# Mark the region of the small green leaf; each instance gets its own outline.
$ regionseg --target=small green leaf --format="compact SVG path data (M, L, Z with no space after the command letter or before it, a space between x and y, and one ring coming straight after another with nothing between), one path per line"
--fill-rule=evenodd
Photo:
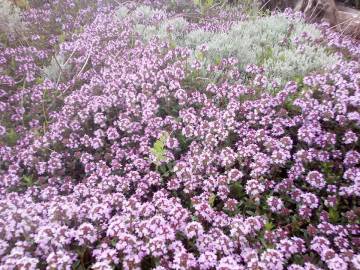
M34 183L32 176L28 176L24 175L22 178L25 185L28 186L32 186Z
M35 84L40 84L44 82L44 78L42 77L37 77L35 81L37 83Z
M153 148L155 152L160 153L163 151L164 147L164 145L162 141L160 140L159 140L155 142Z
M6 135L6 141L9 146L13 146L16 145L18 138L18 136L14 129L10 129Z
M175 47L176 49L176 43L172 38L169 43L170 48L174 49Z
M16 68L16 62L14 58L12 58L10 63L10 67L14 69Z
M78 260L75 262L74 263L72 267L72 269L79 269L80 265L81 265L81 261L80 260Z
M329 219L331 223L337 223L339 221L340 217L340 215L336 208L330 208L329 211Z
M198 221L198 218L197 217L193 215L192 218L191 216L192 221Z
M117 240L116 239L112 239L111 242L112 246L116 246L117 242Z
M65 41L65 36L66 38L65 33L61 33L63 34L59 35L59 42L62 43Z
M211 207L214 207L215 200L216 198L216 196L213 192L212 194L209 198L209 203Z
M245 195L244 193L243 186L238 182L235 183L230 186L230 194L232 198L238 199L238 201L241 201L244 195Z
M259 239L262 245L265 247L267 246L265 239L263 237L259 237Z
M265 230L267 231L271 231L274 227L275 226L271 223L273 222L267 222L265 225Z
M215 57L214 61L216 65L219 65L221 62L221 58L222 60L221 56L215 56Z
M165 158L165 145L170 135L166 132L164 132L157 141L156 140L153 146L150 150L151 154L153 154L155 157L155 162L158 166Z
M200 61L203 61L204 59L205 58L203 53L201 52L196 52L195 58Z

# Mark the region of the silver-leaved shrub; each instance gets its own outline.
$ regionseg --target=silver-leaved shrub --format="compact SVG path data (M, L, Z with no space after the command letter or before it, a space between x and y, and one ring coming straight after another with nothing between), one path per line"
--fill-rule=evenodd
M0 34L12 34L18 31L23 28L23 26L21 22L21 14L20 9L7 0L0 0Z
M194 30L189 30L189 24L183 17L164 19L161 23L149 25L143 23L139 23L134 26L135 31L140 34L145 41L149 41L153 37L157 36L161 39L174 42L179 46L184 46L193 50L193 58L195 58L197 48L201 45L206 45L208 49L207 57L203 59L204 67L221 59L231 57L237 58L240 70L244 71L247 65L252 64L256 64L265 67L265 75L270 79L282 83L295 78L301 78L310 73L316 70L323 70L330 66L337 61L337 56L329 52L329 49L321 43L322 33L316 26L307 24L299 17L290 17L285 14L275 14L275 15L263 17L259 16L249 20L241 21L233 25L228 31L218 32L202 29L201 26ZM157 11L147 8L142 11L146 18ZM138 8L134 13L139 13ZM168 34L171 29L171 35Z
M208 36L197 29L195 33L191 32L185 38L184 44L189 45L194 48L205 43L208 47L211 60L227 57L237 57L240 69L244 70L247 65L255 63L264 67L268 78L274 79L283 82L296 77L303 76L315 70L320 70L329 66L336 61L337 57L327 51L329 50L320 44L317 39L321 38L321 32L314 25L306 25L300 18L296 19L291 19L283 15L275 15L266 17L259 17L252 20L240 22L234 26L226 33L209 34ZM307 34L302 36L303 32Z
M69 71L71 67L66 61L65 57L63 55L59 54L57 55L52 57L51 61L49 65L44 67L42 71L44 76L54 82L56 82L61 79L61 76L65 76Z

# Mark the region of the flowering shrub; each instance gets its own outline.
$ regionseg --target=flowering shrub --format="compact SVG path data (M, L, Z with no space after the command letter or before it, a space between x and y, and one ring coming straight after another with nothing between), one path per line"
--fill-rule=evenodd
M210 56L215 44L203 44L193 47L156 36L145 40L137 28L145 17L150 27L162 21L155 16L140 16L134 3L124 2L119 17L119 6L109 1L89 1L87 7L69 0L34 6L24 16L25 25L38 20L49 33L45 37L41 31L30 27L24 34L32 37L30 44L11 43L0 51L0 63L5 75L0 75L0 269L301 269L360 269L359 238L360 146L359 141L360 119L360 46L355 42L328 29L323 29L326 46L339 54L331 68L315 70L297 82L289 81L281 85L274 84L271 73L256 61L240 69L241 55L223 55L216 61L200 61ZM210 23L180 20L187 25L188 31L229 30L239 16L230 12L226 23L226 12L215 13ZM50 65L54 67L56 76L43 75ZM142 11L157 10L161 1L152 4L152 9L141 6ZM68 8L70 16L60 16L61 8ZM64 59L58 64L53 55L61 55ZM171 19L172 13L158 12ZM69 69L65 73L59 68L67 65Z
M240 70L244 70L247 65L252 64L262 65L268 78L283 83L291 79L300 78L313 71L327 68L337 61L337 57L330 52L326 45L320 43L324 37L319 29L312 25L305 24L301 17L287 14L276 14L265 17L258 17L230 24L227 22L217 29L213 27L209 29L207 25L189 24L183 17L169 18L160 11L142 7L138 7L129 15L135 23L140 20L144 23L136 24L135 29L147 41L156 36L162 39L190 48L194 51L191 55L196 55L198 46L206 46L208 50L207 58L197 60L215 63L226 57L237 57Z
M261 17L254 20L247 20L239 23L233 26L228 33L223 33L216 35L208 42L209 54L218 57L218 59L235 56L239 61L239 68L244 70L247 65L252 64L262 65L265 69L265 73L269 78L274 79L282 83L296 77L302 77L315 70L320 70L329 66L336 61L336 57L328 52L325 47L317 43L316 40L321 38L321 32L313 26L306 25L300 18L287 16L283 14Z

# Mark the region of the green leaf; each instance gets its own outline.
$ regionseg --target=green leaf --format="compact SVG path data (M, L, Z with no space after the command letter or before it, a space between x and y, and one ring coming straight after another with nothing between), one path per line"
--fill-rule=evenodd
M18 136L14 129L10 129L6 135L6 141L9 146L13 146L16 145L18 138Z
M112 246L116 246L117 242L117 240L116 239L112 239L111 242Z
M65 34L66 33L61 33L63 34L59 35L59 42L62 43L64 42L66 37Z
M35 81L37 83L35 84L40 84L44 82L44 78L42 77L37 77Z
M81 261L80 260L78 260L75 262L74 263L72 267L72 269L79 269L80 265L81 265Z
M196 52L195 58L200 61L203 61L204 59L205 58L203 53L201 52Z
M194 5L199 6L201 6L201 0L194 0Z
M340 215L336 208L330 208L329 211L329 219L331 223L337 223L340 219Z
M263 237L259 237L260 243L261 241L262 246L266 247L267 245L265 239Z
M172 38L169 43L170 48L174 49L175 47L176 49L176 43Z
M218 65L221 63L221 58L222 60L221 56L217 55L218 56L215 56L214 62L217 66Z
M14 58L11 58L10 67L13 69L17 68L16 67L16 62Z
M293 256L294 263L301 265L304 263L304 259L303 256L302 256L298 254L297 254Z
M214 4L214 0L207 0L207 6L210 7Z
M153 148L155 153L161 153L163 151L164 147L164 145L162 141L160 140L159 140L155 142Z
M24 175L22 178L23 181L25 185L29 187L30 185L31 187L34 183L32 176L28 176Z
M243 188L243 187L238 181L230 186L230 193L231 197L237 199L239 201L241 201L245 194Z
M215 200L216 198L216 196L213 192L212 194L209 198L209 203L211 207L214 207Z
M166 132L164 132L157 141L156 140L153 146L150 150L150 151L155 157L155 162L158 166L165 158L165 145L170 135Z
M274 227L275 226L271 223L273 222L267 222L265 225L265 230L267 231L271 231Z

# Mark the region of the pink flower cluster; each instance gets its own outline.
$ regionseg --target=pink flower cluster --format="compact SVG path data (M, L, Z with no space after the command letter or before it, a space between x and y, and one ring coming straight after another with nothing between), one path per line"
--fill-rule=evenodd
M0 48L0 68L7 72L0 76L0 243L0 269L141 269L217 269L222 270L265 269L277 270L286 269L360 269L360 211L360 147L358 138L360 127L360 45L327 29L323 42L343 56L331 69L307 76L297 83L290 81L272 94L255 81L261 67L251 66L246 71L246 80L240 80L236 59L225 59L208 67L202 77L191 65L189 48L177 47L155 38L145 45L133 30L131 20L113 20L114 4L103 1L68 1L33 6L23 18L29 25L29 35L41 35L28 45L10 39L8 48ZM58 48L66 58L72 69L56 82L42 79L40 70ZM198 27L215 31L226 28L228 24L221 13L219 23L202 21ZM60 27L46 37L36 27L51 31L54 24ZM59 30L66 33L65 40L59 45L56 38ZM169 135L160 150L156 148L164 133ZM155 163L154 149L165 157ZM213 75L214 69L222 74L220 78ZM90 2L86 7L79 8L83 2ZM65 6L69 14L61 13Z

